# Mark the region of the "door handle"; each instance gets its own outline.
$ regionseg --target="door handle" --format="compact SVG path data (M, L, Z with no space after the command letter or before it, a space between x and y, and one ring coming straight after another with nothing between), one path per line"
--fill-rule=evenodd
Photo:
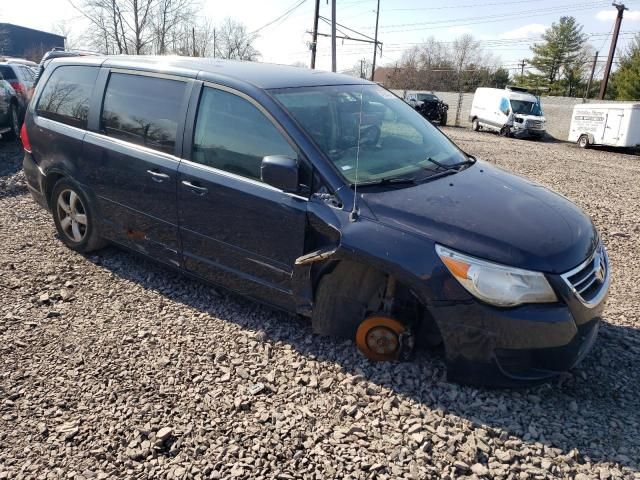
M185 186L189 188L192 192L198 195L204 195L208 193L208 189L205 187L200 186L184 179L181 183Z
M170 178L168 174L162 173L156 170L147 170L147 173L152 176L151 177L154 181L159 182L159 183Z

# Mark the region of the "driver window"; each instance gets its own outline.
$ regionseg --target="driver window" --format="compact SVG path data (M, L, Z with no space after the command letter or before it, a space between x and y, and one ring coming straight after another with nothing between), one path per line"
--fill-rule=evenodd
M205 87L200 100L195 127L192 161L256 180L261 180L261 165L263 157L269 155L283 155L297 159L297 154L281 133L265 115L254 105L240 96L221 90Z
M500 110L503 114L508 116L510 112L510 105L508 99L507 99L503 97L501 100L500 105Z

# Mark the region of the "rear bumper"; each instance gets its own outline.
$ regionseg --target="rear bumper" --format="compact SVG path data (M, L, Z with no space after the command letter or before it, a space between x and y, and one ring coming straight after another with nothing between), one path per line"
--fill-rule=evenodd
M23 172L24 170L27 185L30 192L35 201L45 209L50 209L46 199L45 192L46 177L33 158L32 153L25 151L23 161Z

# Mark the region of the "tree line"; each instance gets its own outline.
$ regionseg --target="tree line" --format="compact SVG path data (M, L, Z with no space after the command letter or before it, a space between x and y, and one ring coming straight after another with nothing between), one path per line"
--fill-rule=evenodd
M217 25L210 19L199 17L196 13L196 4L194 0L78 0L71 3L90 23L89 31L83 36L81 42L93 50L108 54L127 54L131 55L150 54L164 55L171 54L256 61L260 58L260 52L254 47L258 34L250 32L244 24L231 18L227 18Z
M480 42L469 34L464 34L450 43L438 41L433 36L420 45L416 45L404 51L399 61L386 67L385 85L390 88L409 90L424 90L474 92L477 87L488 87L503 88L508 84L509 74L507 70L498 66L498 60L483 49Z
M404 51L400 60L392 65L387 65L385 83L389 88L471 92L480 87L503 88L508 84L526 87L538 94L593 98L600 88L600 80L595 78L587 92L594 53L582 26L571 16L563 16L546 30L541 40L530 47L532 55L526 61L528 72L511 76L507 70L498 66L500 62L482 48L482 44L470 35L464 35L449 43L437 41L433 37L421 44ZM617 67L611 77L606 95L606 99L625 100L640 100L640 33L615 63Z

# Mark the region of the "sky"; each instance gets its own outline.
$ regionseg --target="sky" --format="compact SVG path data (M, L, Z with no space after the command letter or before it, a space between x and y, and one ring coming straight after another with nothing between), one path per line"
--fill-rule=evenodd
M515 72L519 61L532 55L528 47L555 21L563 15L572 15L582 24L591 44L600 54L596 75L603 70L610 43L616 10L608 0L465 0L449 1L411 0L380 0L379 41L383 42L382 55L378 57L378 65L392 64L400 58L403 50L432 36L443 42L449 42L461 34L469 33L479 40L484 50L493 54L500 65ZM217 22L228 16L244 22L250 31L259 31L256 45L262 56L261 61L288 64L300 62L308 65L310 57L308 44L313 23L314 0L199 0L198 14ZM68 0L31 0L11 1L0 1L0 21L50 31L63 21L71 30L71 37L78 37L87 28L83 18ZM337 0L337 22L373 38L375 28L375 12L377 0ZM350 69L362 59L372 60L373 45L346 40L338 40L337 70L342 71ZM622 24L618 53L622 50L635 32L640 32L640 0L625 0L628 10ZM318 47L317 68L329 70L331 66L330 39L320 36ZM331 16L330 0L320 0L320 15L327 18ZM319 29L320 33L330 33L330 26L321 19ZM281 16L293 8L289 14Z

